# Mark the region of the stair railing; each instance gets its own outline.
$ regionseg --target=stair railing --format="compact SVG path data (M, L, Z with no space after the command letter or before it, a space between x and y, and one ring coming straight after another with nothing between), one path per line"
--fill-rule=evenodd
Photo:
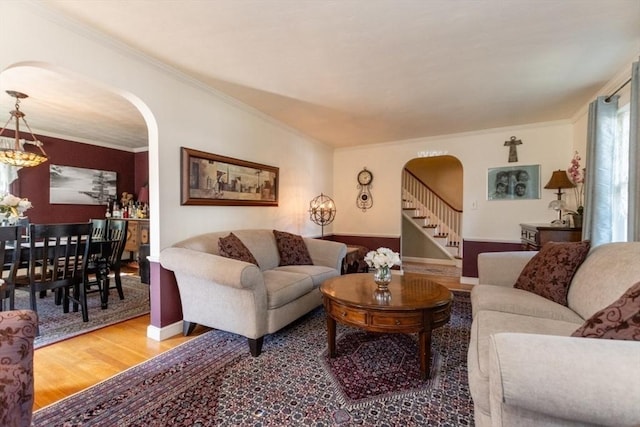
M403 200L403 208L408 208L415 209L415 216L428 218L426 226L436 227L436 235L447 236L448 245L457 247L460 254L461 240L461 232L462 210L456 209L444 200L423 182L409 171L405 169L402 176Z

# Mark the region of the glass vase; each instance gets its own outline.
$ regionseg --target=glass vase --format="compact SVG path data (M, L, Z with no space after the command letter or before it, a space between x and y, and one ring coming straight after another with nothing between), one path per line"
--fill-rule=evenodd
M380 267L375 270L373 275L375 283L377 284L378 288L383 291L388 290L388 286L391 281L392 276L391 275L391 271L390 267L386 266L387 267Z

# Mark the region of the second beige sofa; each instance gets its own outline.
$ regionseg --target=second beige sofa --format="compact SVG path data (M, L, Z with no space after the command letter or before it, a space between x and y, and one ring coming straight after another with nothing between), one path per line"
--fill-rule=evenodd
M533 293L513 287L522 270L536 252L482 253L478 257L479 283L471 293L473 318L468 357L469 385L474 404L475 426L585 426L589 425L640 426L640 342L597 338L571 337L573 333L597 312L613 303L640 280L640 242L606 244L592 249L573 277L567 294L568 305L564 306Z
M186 335L198 324L235 333L247 337L251 354L258 357L262 349L263 337L280 329L320 305L322 301L319 286L326 279L340 275L343 260L346 254L346 244L310 238L303 238L314 265L292 265L280 266L280 255L272 229L232 230L257 260L258 265L219 256L218 240L229 235L230 231L206 233L177 243L161 251L160 262L163 267L174 272L180 293L183 315L183 330Z

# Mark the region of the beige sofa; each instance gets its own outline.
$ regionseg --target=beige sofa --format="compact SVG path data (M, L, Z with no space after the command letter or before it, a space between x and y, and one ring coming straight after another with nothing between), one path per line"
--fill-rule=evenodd
M479 283L471 292L473 319L468 356L469 383L474 405L476 426L564 426L591 425L640 426L640 342L634 341L571 337L572 333L596 312L606 307L623 295L628 288L640 281L640 242L607 244L592 249L573 277L568 294L568 307L523 290L512 288L521 271L535 252L482 253L478 257Z
M320 305L322 301L319 286L326 279L339 275L346 252L346 244L309 238L303 238L314 265L295 265L279 266L280 258L273 230L256 229L252 230L234 230L233 232L252 253L259 265L219 256L218 239L229 235L229 231L202 234L177 243L161 251L160 258L161 265L175 274L182 304L184 334L188 335L197 324L236 333L248 338L251 355L256 356L260 355L264 336L280 329Z

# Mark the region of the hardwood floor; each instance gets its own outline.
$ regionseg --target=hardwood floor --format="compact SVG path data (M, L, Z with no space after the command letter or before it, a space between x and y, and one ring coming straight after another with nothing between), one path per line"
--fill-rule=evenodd
M115 325L104 328L35 350L34 364L35 397L34 410L41 408L102 381L114 375L179 345L208 330L203 327L197 327L189 337L178 336L159 342L146 337L146 330L150 322L150 315L145 315Z
M96 384L140 363L177 346L209 330L209 328L198 326L189 337L178 336L159 342L146 337L146 330L150 322L150 315L145 315L82 335L48 346L37 349L34 358L35 394L34 411ZM469 290L474 286L460 283L459 278L438 276L427 276L431 279L451 289Z

